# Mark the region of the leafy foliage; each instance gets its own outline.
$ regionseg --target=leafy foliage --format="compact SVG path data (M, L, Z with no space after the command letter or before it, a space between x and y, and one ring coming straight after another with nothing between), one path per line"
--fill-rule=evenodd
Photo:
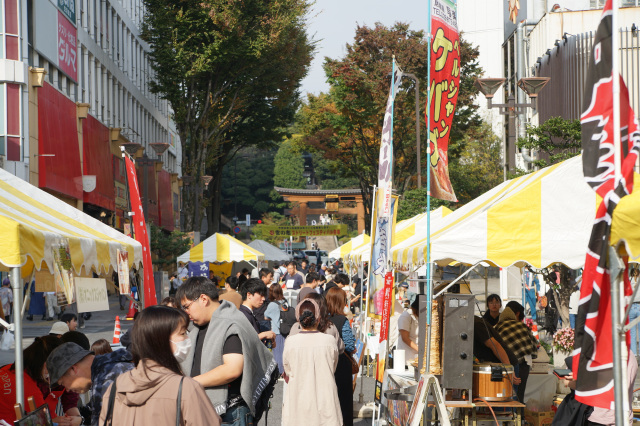
M581 137L581 128L579 120L567 120L560 117L553 117L538 126L527 125L526 130L526 137L517 139L517 147L538 151L540 154L538 159L534 160L533 164L539 168L543 168L563 161L579 154L582 146Z
M157 257L153 260L153 264L158 265L161 270L169 270L174 269L178 256L189 250L191 242L186 233L175 231L169 233L164 231L158 226L151 224L150 243L152 253Z
M287 140L281 144L275 157L274 177L273 180L275 186L296 189L305 189L307 181L303 175L304 169L304 160L300 152L293 146L291 141Z
M144 0L146 11L142 37L150 44L154 79L151 89L170 102L182 146L182 172L191 179L183 189L183 212L187 231L193 229L199 222L201 211L206 205L202 192L201 175L210 174L215 179L209 186L210 214L219 217L222 169L242 147L251 145L268 146L286 134L286 126L292 119L298 104L300 80L306 75L313 50L313 45L306 34L305 17L309 9L308 0L281 0L276 3L257 0Z
M309 150L322 154L325 159L340 164L333 171L337 177L356 181L363 193L366 209L371 205L371 188L377 183L378 159L384 112L389 90L392 59L393 54L404 72L416 74L420 82L420 116L424 117L427 83L428 48L424 32L411 30L408 24L398 23L388 28L377 22L376 27L358 26L353 43L346 46L346 55L340 59L326 59L324 67L330 87L329 93L308 96L297 117L297 125ZM402 193L415 186L416 155L415 90L413 80L405 78L396 96L394 107L394 187ZM477 92L472 80L482 72L477 64L478 50L461 39L461 76L460 93L450 141L450 158L455 160L461 153L467 140L465 136L481 123L472 99ZM424 119L419 122L422 136L427 134Z

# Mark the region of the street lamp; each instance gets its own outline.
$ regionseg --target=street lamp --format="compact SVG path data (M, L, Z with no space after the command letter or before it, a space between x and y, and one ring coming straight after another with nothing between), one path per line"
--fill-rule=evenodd
M510 94L506 103L493 103L492 99L497 90L503 85L506 80L505 78L476 78L474 84L487 99L487 109L498 108L500 114L508 117L509 121L509 125L508 146L515 146L516 138L515 119L517 115L524 114L525 108L537 108L537 99L539 92L543 89L550 79L549 77L525 77L518 81L517 86L527 94L531 98L531 102L527 103L517 103L513 94ZM505 144L503 151L503 177L506 182L507 178L507 171L508 167L507 156L508 158L507 144Z

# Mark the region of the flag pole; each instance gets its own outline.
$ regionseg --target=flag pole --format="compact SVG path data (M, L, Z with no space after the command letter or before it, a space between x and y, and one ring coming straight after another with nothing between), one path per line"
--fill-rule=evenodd
M610 295L611 299L612 319L613 328L612 332L613 348L613 364L615 411L616 424L622 425L626 423L625 418L629 410L628 387L626 376L628 353L626 346L626 340L621 336L625 320L621 316L621 307L624 303L624 291L620 291L621 275L624 270L624 264L621 265L615 249L610 248L608 259L611 290ZM622 176L621 165L621 158L620 87L619 54L618 5L618 0L612 0L612 75L613 119L614 167L615 178L614 183L614 191L619 187Z
M430 361L432 302L431 259L430 222L431 200L430 202L431 176L431 130L430 126L431 114L431 46L432 20L432 1L428 0L428 10L427 49L428 53L427 76L427 97L426 118L427 140L427 182L426 186L427 190L427 240L426 263L426 276L427 282L426 288L427 312L426 355L425 372L430 373Z

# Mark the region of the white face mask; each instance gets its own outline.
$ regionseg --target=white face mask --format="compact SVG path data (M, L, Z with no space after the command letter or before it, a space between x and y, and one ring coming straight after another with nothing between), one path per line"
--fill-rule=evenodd
M345 315L351 312L350 311L350 310L348 306L345 306L343 310L343 311Z
M191 349L192 345L192 341L188 338L184 340L178 342L170 341L176 345L176 349L173 354L176 359L179 363L183 362L187 357Z

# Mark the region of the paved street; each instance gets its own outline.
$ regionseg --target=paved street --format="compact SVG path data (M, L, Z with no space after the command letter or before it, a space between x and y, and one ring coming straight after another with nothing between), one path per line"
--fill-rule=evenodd
M117 294L109 297L110 311L94 312L92 318L85 322L85 328L77 330L86 334L91 344L99 339L104 338L111 342L113 337L115 316L124 316L126 312L120 311ZM47 335L54 321L41 321L41 316L35 316L33 321L24 320L24 336L23 343L24 347L30 345L37 336ZM260 421L258 425L281 425L282 394L284 381L280 381L275 389L272 401L272 408L267 418ZM364 377L364 401L368 402L373 400L374 378ZM12 348L10 351L0 351L0 366L14 362L14 352ZM132 326L133 321L121 320L122 334ZM370 418L353 421L355 425L361 426L372 423ZM358 401L359 394L361 390L359 378L354 397L354 401Z

